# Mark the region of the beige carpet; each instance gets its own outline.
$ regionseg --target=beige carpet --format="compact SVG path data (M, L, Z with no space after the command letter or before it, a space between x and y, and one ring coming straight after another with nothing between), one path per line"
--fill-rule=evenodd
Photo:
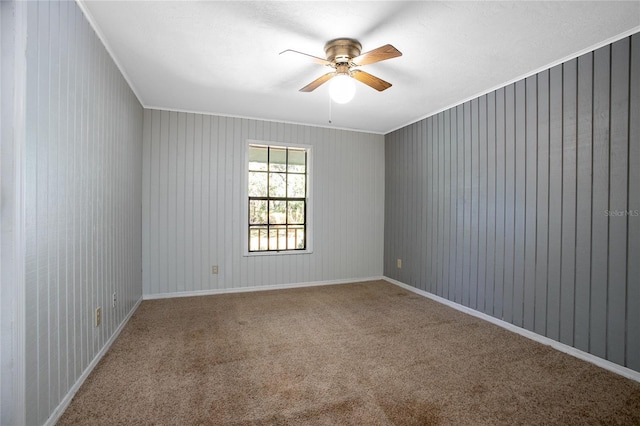
M640 424L640 384L624 378L383 281L330 286L148 301L142 303L115 343L83 385L58 424L112 425L117 424L199 425L332 424L376 425L593 424Z

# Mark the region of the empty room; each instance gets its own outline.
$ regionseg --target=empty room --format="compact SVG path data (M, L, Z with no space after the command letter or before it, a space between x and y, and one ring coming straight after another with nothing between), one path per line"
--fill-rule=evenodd
M640 1L185 1L3 0L0 4L0 233L0 425L289 425L310 424L397 425L640 424Z

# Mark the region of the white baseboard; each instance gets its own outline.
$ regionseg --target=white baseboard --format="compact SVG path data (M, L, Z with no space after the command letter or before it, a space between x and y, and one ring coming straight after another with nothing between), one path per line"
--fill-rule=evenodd
M359 282L382 280L386 278L380 276L368 277L345 279L322 281L283 284L275 285L256 286L248 287L237 287L231 288L176 292L149 294L143 295L144 300L164 299L168 298L187 297L234 293L274 290L306 287L345 284Z
M385 276L383 279L398 286L460 311L471 315L538 342L549 346L560 351L632 380L640 383L640 372L625 367L570 346L533 332L504 321L428 292L416 288L391 278Z
M46 426L54 426L67 408L71 402L73 398L84 382L117 338L122 330L139 306L143 299L140 297L124 319L100 351L97 354L65 396L44 424Z

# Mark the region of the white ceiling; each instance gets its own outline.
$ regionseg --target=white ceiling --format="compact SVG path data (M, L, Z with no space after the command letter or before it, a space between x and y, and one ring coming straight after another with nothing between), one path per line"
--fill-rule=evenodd
M412 2L354 1L350 2L262 1L107 1L80 0L80 4L145 107L262 119L358 130L384 134L495 88L626 35L640 30L640 1L606 2L513 1L509 2ZM358 82L355 100L345 105L332 104L330 125L330 104L327 83L311 93L300 93L299 89L329 70L292 54L278 55L286 48L325 58L323 47L326 41L341 37L357 38L366 52L389 42L402 52L403 56L363 67L366 71L392 83L388 90L380 93Z

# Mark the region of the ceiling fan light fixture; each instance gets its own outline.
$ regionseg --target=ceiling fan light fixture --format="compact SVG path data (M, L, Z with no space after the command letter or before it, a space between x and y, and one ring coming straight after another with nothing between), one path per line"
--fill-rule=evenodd
M332 100L336 103L343 104L347 103L352 100L355 94L356 88L355 84L352 78L347 74L340 74L331 79L330 84L330 95Z

